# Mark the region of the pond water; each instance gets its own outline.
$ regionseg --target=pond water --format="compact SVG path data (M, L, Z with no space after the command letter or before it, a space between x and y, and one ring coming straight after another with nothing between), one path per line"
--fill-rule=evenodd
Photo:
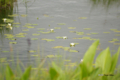
M98 7L93 9L91 3L87 0L30 0L27 2L23 2L22 0L18 0L18 2L13 4L15 5L12 12L8 13L7 16L3 16L1 19L2 21L2 18L7 18L15 20L12 23L12 29L7 30L5 29L1 29L0 32L0 57L2 58L7 57L7 59L11 60L11 55L14 55L15 60L19 55L19 59L24 62L28 62L28 50L31 57L31 62L33 59L33 62L38 54L43 58L46 56L57 57L65 56L67 60L68 59L71 59L73 63L74 62L79 62L83 57L85 53L88 48L95 40L99 39L101 44L100 43L100 51L98 48L96 56L101 52L101 50L110 47L111 53L112 54L116 53L120 44L119 39L120 41L120 24L119 22L120 18L119 16L120 10L116 8L111 8L107 11L101 6ZM69 47L71 48L69 50L65 51L65 47L64 49L59 48L57 49L52 47L57 47L55 46ZM16 40L11 40L10 38L6 38L8 34L15 35L12 39L14 38ZM68 39L57 39L58 36L62 37L67 35ZM76 47L70 47L70 42L71 43L80 43L76 45L74 46ZM12 14L16 14L18 15L12 17L8 16L9 15L14 15ZM54 32L49 33L50 29L54 29ZM47 39L55 39L52 41L47 41ZM76 50L76 52L68 52L71 50ZM0 23L1 24L5 24L5 22L1 21L3 23ZM18 37L17 33L18 34L21 33ZM12 42L16 42L13 45Z

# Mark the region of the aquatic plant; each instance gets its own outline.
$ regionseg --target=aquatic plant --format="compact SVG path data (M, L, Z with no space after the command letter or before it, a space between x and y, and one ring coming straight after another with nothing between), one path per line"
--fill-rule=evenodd
M116 66L118 59L120 50L120 46L117 52L112 56L111 56L109 48L107 48L100 53L96 59L94 65L93 63L96 51L97 48L99 44L99 39L92 44L86 52L83 58L79 64L78 65L75 61L74 63L69 60L66 59L62 60L62 65L58 65L57 63L59 62L52 61L50 66L47 68L43 67L43 65L45 62L47 58L59 58L63 56L57 55L47 55L40 63L40 65L38 62L38 66L34 67L30 66L28 66L25 70L25 67L23 66L22 68L24 68L24 73L21 68L21 67L22 64L18 58L17 63L17 64L14 70L6 62L6 58L0 58L0 79L2 80L6 79L4 80L119 80L120 78L120 71L119 73L120 68ZM37 57L40 58L39 55L32 55L37 58ZM61 46L56 46L56 48L64 48ZM77 52L73 50L72 50L70 51Z

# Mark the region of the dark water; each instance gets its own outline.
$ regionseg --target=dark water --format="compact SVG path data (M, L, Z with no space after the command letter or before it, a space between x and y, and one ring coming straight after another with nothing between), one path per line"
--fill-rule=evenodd
M106 12L102 6L92 9L92 6L88 0L30 0L26 3L21 0L17 0L19 1L13 5L15 5L12 12L7 14L17 14L20 16L14 17L13 16L14 22L17 22L22 23L18 25L20 27L14 27L15 25L11 25L13 26L13 30L1 30L0 39L0 57L6 57L11 60L11 54L14 54L15 60L17 55L19 55L19 59L23 61L23 62L27 62L28 60L27 56L28 50L34 50L37 52L31 53L30 52L31 58L33 61L36 57L31 56L39 54L43 57L47 56L48 55L55 55L59 54L63 56L65 55L70 58L73 62L77 61L78 63L83 57L85 52L88 48L94 41L95 40L76 39L72 39L75 38L86 37L90 37L95 39L99 39L101 44L99 48L104 49L110 46L111 54L114 54L117 50L119 46L120 45L114 45L114 43L107 42L110 41L114 38L120 40L120 37L114 35L119 34L120 36L120 32L116 32L109 30L111 29L115 29L120 30L120 24L119 19L120 21L119 13L120 15L120 10L117 8L110 8L108 12ZM76 43L80 43L74 47L69 48L71 49L79 51L80 52L71 52L65 51L62 49L53 49L52 47L58 46L69 47L70 47L69 44L73 42ZM16 40L15 41L9 40L8 40L4 34L11 34L15 35L19 33L26 33L26 37L20 38L15 36ZM39 32L38 28L45 28L44 32L45 31L50 31L48 30L53 28L55 32L56 33L44 34ZM37 24L39 25L33 27L36 27L34 28L30 28L29 31L21 31L29 28L23 27L26 23ZM84 35L78 35L75 33L71 33L68 31L73 31L84 32ZM11 45L13 49L13 53L10 53L10 49L9 41L10 42L17 42L17 44L11 44ZM32 38L38 38L38 40L31 40L31 46L28 45L27 40ZM42 40L40 40L44 38L50 39L54 39L56 41L48 42ZM55 38L58 36L66 36L69 38L67 39L59 39ZM85 34L92 33L90 32L94 32L99 34L95 34L87 35ZM22 13L28 15L25 17L21 17ZM76 29L68 29L68 27L76 27ZM33 36L34 33L41 34L38 36ZM64 23L67 25L58 25L58 23ZM79 19L79 17L84 17L88 19ZM91 28L91 30L84 30L84 28ZM56 27L60 27L62 29L54 29ZM100 51L98 49L96 56L98 55ZM119 41L114 42L116 43L120 43ZM102 33L104 32L111 32L109 33ZM4 51L9 51L9 52L2 52ZM116 51L114 53L113 49L114 50ZM2 17L5 18L5 17L6 16Z

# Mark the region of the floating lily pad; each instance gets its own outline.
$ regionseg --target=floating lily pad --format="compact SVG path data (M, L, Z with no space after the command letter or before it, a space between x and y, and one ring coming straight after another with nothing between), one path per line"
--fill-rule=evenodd
M0 26L6 26L6 24L0 24Z
M61 29L61 27L55 27L55 29Z
M28 15L23 14L20 16L25 17Z
M6 21L7 23L11 23L15 20L10 19L7 19Z
M10 52L8 51L1 51L4 53Z
M117 31L117 29L109 29L112 31Z
M47 42L54 41L56 40L52 39L48 39L44 38L40 40L46 40Z
M58 23L58 25L67 25L64 23Z
M76 31L70 31L68 32L75 33L76 33Z
M109 41L107 42L113 43L116 41Z
M24 29L21 31L29 31L29 29Z
M10 17L14 17L18 16L18 14L15 14L11 15L7 15Z
M120 31L116 30L118 31L113 31L116 32L120 32Z
M66 52L67 51L71 48L69 47L62 47L62 50L63 48Z
M38 38L31 38L31 40L38 40Z
M6 62L6 58L0 58L0 62Z
M119 41L117 38L113 38L112 41Z
M120 43L114 43L114 45L120 45Z
M109 32L102 32L105 33L111 33Z
M85 34L88 35L92 35L89 33Z
M91 30L91 28L84 28L84 30Z
M77 35L84 35L84 32L76 32Z
M42 32L40 33L47 34L52 33L49 31L47 32Z
M74 20L72 21L76 21L78 20Z
M8 42L11 44L16 44L18 42Z
M56 57L53 55L47 55L47 57L52 58Z
M49 15L45 14L44 13L44 17L49 17Z
M34 36L39 36L41 34L33 33L35 34L31 34Z
M37 52L34 50L29 50L30 54L31 53Z
M72 52L80 52L76 50L71 50L71 49L67 51Z
M79 19L87 19L87 17L79 17Z
M115 34L115 36L120 36L120 34Z
M16 26L12 26L15 27L20 27L18 25L14 25Z
M68 29L76 29L76 27L68 27Z
M63 48L63 46L54 46L56 47L51 47L54 48Z
M45 28L39 28L36 30L45 30Z
M63 37L58 36L55 38L59 39L63 39Z
M17 40L14 38L10 38L7 40Z
M26 37L23 35L16 35L18 36L14 36L17 37Z

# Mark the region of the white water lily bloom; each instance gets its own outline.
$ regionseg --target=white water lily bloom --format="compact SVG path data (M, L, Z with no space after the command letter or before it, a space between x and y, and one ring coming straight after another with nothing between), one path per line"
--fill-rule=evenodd
M11 26L11 23L8 23L8 26Z
M63 39L67 39L67 36L63 36Z
M50 29L51 32L54 32L54 29Z
M12 30L12 27L9 28Z
M83 62L83 60L82 58L80 62Z
M75 43L70 43L70 46L75 46Z
M5 23L7 19L5 18L3 20Z

